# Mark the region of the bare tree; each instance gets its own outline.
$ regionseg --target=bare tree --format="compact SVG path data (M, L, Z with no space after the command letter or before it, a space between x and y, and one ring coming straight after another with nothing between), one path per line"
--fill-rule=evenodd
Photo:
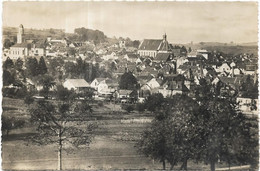
M65 142L72 145L72 147L80 148L81 147L88 147L94 135L93 132L97 125L93 122L86 121L86 115L75 114L73 108L74 106L69 103L62 103L55 105L51 102L45 100L41 100L35 103L34 106L30 108L31 120L37 127L37 131L38 133L34 136L30 138L31 141L37 143L41 145L45 145L49 144L56 143L58 148L58 169L62 171L62 154L63 146ZM77 117L76 121L74 116Z

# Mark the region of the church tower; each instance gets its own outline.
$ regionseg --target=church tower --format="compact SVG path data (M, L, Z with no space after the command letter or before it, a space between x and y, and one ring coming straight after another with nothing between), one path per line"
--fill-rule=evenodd
M22 24L21 23L18 29L17 38L17 43L19 44L23 42L24 34L24 28Z

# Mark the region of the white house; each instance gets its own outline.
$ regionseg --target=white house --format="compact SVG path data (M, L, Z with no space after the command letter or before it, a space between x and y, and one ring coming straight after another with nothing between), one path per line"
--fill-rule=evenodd
M64 87L70 90L72 89L77 91L78 92L84 89L89 88L90 88L89 82L88 84L84 79L67 79L63 84Z
M258 99L254 99L248 98L239 97L238 96L237 101L239 104L239 108L243 113L248 114L256 114L257 116L258 112Z
M207 60L208 60L208 56L209 52L207 50L201 49L196 51L198 52L197 53L201 55Z
M225 72L230 73L231 69L231 68L227 63L223 63L221 66L216 69L216 71L221 73Z
M161 83L162 83L162 80L160 79L152 78L151 80L147 82L147 85L152 89L159 88Z
M108 60L112 59L113 60L118 59L118 57L115 52L110 53L112 54L102 56L101 58L104 60Z

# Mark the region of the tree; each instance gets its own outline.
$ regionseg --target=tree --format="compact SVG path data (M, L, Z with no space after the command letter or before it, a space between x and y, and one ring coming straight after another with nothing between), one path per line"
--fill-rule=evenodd
M8 49L13 45L15 44L9 40L11 39L5 39L4 42L3 47Z
M130 72L126 72L121 76L119 84L120 89L135 90L137 87L137 80L134 75Z
M75 56L76 52L76 49L72 47L69 47L67 50L68 55L73 56Z
M156 112L154 111L161 109L162 105L164 102L164 98L162 94L161 93L157 93L155 94L150 95L147 99L146 99L144 104L148 111Z
M43 88L41 92L42 95L46 98L48 98L50 89L55 85L55 83L53 77L52 77L48 75L42 75L40 79L38 81L39 84L43 86Z
M15 67L20 73L22 71L23 67L23 60L22 62L21 58L18 58L15 63Z
M5 61L3 65L3 69L12 69L14 66L14 64L12 60L8 57Z
M47 73L47 67L45 61L43 57L41 57L39 61L38 67L39 73L40 74L42 75Z
M29 77L33 77L38 75L39 73L39 71L38 62L36 58L31 58L31 57L27 59L26 62L26 72L28 76Z
M53 103L43 100L37 102L34 106L30 108L31 120L37 127L38 133L34 136L30 138L31 141L42 145L47 144L58 144L57 149L58 147L58 170L62 170L62 151L64 150L64 146L65 142L70 144L78 148L90 146L89 145L93 137L93 132L96 127L96 125L92 123L89 123L85 121L74 121L75 112L73 114L71 109L73 106L69 103L63 103L59 105L54 105Z
M10 85L15 83L15 77L8 71L4 69L3 72L3 85L6 86Z
M238 110L237 105L235 99L229 97L225 97L225 98L217 96L211 84L209 84L204 80L202 79L199 86L196 89L196 99L199 104L199 109L197 114L195 115L194 120L196 134L200 136L201 140L197 143L200 147L199 146L200 151L198 151L196 159L204 161L205 163L209 163L212 171L216 170L215 169L215 164L218 160L226 162L229 164L236 163L243 163L243 159L247 158L250 162L255 163L256 157L252 156L257 156L254 151L258 145L255 136L254 129L258 129L257 124L253 124L253 122L248 120L248 118Z
M196 148L194 148L195 143L198 138L196 134L194 134L194 128L192 124L193 113L196 109L197 104L193 99L185 95L174 95L173 97L165 100L162 105L161 110L157 110L157 113L155 113L155 117L151 125L148 130L145 130L141 139L138 143L139 150L146 155L158 160L163 163L163 169L165 169L167 160L171 166L170 171L178 162L182 162L181 170L187 170L187 163L188 159L192 158Z
M21 119L19 119L12 117L12 118L2 115L2 131L5 132L6 136L8 136L10 131L13 129L15 129L23 127L25 123L25 121Z

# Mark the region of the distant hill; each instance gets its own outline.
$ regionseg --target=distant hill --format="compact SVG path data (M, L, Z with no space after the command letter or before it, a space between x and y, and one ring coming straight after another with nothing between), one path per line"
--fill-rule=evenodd
M232 43L228 43L210 42L199 42L201 43L196 43L192 44L188 43L189 44L182 44L188 48L190 47L193 49L205 49L209 51L220 51L226 54L230 54L234 55L247 53L250 54L255 54L253 55L257 57L258 55L258 47L257 42L244 43L238 44Z

